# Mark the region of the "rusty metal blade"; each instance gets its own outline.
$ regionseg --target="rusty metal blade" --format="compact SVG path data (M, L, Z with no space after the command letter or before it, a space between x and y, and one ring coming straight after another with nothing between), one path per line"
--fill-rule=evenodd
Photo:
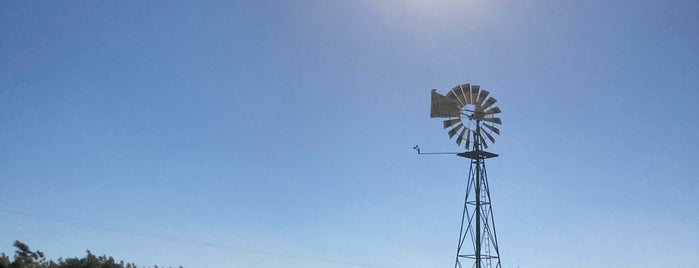
M488 146L483 137L481 133L478 134L478 135L480 139L482 145L486 150L488 147Z
M498 107L494 107L484 112L484 115L489 115L494 114L501 113L501 111Z
M481 90L477 100L476 103L477 106L482 106L483 103L489 94L489 91L485 90Z
M461 85L462 92L464 93L464 100L466 104L468 104L472 101L470 100L471 96L471 88L470 84L465 84Z
M491 97L490 97L481 105L481 109L484 110L488 109L491 106L497 102L497 100Z
M463 126L464 125L460 123L453 128L448 132L450 138L452 138Z
M457 99L455 93L450 90L445 96L451 99Z
M495 141L494 137L489 133L486 131L480 131L485 134L491 142L492 143L496 142Z
M472 85L471 87L470 102L468 103L473 104L475 104L477 100L479 94L480 88L478 85Z
M494 126L486 124L483 124L483 126L487 128L491 131L499 135L500 133L499 129Z
M463 128L460 133L456 140L457 145L461 146L460 145L463 139L465 133L468 129L467 128Z
M447 128L451 126L461 122L461 119L459 118L455 118L457 119L451 119L443 121L444 125L444 128Z
M497 124L502 124L501 119L496 117L487 117L482 119L484 121L485 121Z
M462 107L466 104L463 92L461 89L462 88L458 85L451 89L452 93L453 92L457 99L460 103Z

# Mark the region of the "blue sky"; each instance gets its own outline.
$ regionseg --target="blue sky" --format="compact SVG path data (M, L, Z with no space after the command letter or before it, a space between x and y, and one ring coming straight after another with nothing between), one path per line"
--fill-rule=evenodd
M438 120L429 118L429 89L447 90L461 83L478 84L491 91L503 113L502 133L490 150L501 155L487 163L503 267L699 267L699 141L699 27L699 2L690 1L226 1L190 2L3 1L0 9L0 251L11 252L14 239L46 252L49 258L82 256L86 249L142 265L201 267L452 267L468 166L464 159L449 156L419 157L411 148L417 143L426 151L457 151Z

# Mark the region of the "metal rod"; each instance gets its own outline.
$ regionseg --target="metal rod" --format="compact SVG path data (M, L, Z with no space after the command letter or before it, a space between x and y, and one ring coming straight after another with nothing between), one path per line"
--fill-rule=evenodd
M476 264L476 268L481 268L481 218L480 195L481 187L480 182L481 178L480 165L480 161L483 161L479 158L475 158L476 163L475 184L475 195L476 203L475 201L476 233L476 239L475 243L476 247L475 250ZM479 150L480 144L480 140L477 135L474 144L474 150ZM480 121L476 121L476 133L480 133Z
M459 154L456 152L426 152L428 153L421 152L421 147L420 149L419 145L417 145L412 148L417 151L418 154Z

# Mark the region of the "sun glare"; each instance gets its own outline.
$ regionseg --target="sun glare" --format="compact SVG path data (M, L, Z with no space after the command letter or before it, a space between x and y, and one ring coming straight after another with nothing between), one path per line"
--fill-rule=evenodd
M482 1L476 0L390 0L386 1L373 1L371 5L377 6L379 10L384 13L400 14L402 16L408 16L415 19L425 18L426 19L445 17L462 16L467 13L469 16L481 14L486 6Z

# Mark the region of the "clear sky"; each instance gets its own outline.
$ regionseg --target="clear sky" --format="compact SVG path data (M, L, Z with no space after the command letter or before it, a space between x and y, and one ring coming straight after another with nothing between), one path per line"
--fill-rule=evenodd
M0 1L0 251L11 253L14 239L46 252L49 258L83 256L86 249L142 265L201 267L390 267L413 268L453 266L468 162L455 156L419 156L410 148L419 143L424 151L457 151L438 120L429 118L430 88L445 92L460 83L478 84L491 91L503 113L502 133L490 150L501 155L487 163L503 268L602 267L699 267L699 1L407 1Z

